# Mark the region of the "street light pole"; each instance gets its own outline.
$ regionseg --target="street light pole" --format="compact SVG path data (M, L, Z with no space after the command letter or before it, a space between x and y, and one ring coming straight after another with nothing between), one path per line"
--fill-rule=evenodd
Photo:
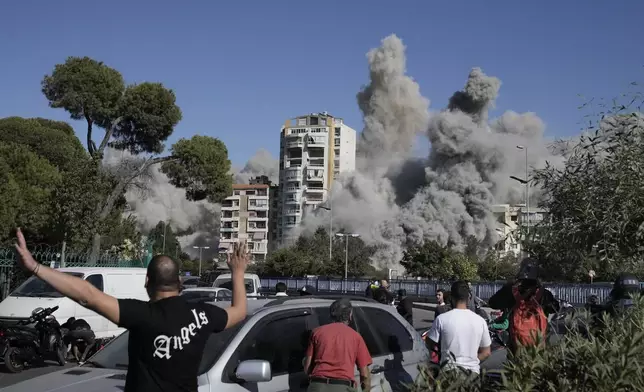
M202 271L202 250L205 249L210 249L210 247L208 246L193 246L193 248L198 249L199 249L199 277L201 277Z
M515 147L520 150L524 150L525 154L525 184L526 188L525 193L526 215L527 231L528 235L530 231L530 222L529 199L529 190L528 167L528 150L527 146L519 145Z
M348 277L348 246L349 238L351 237L355 237L353 238L359 237L359 234L353 233L337 233L336 236L339 237L344 237L345 239L345 267L344 280L346 281Z

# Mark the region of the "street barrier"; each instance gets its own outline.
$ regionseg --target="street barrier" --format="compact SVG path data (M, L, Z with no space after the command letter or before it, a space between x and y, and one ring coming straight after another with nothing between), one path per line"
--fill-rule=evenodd
M288 278L267 277L261 278L262 288L273 291L278 282L286 283L289 291L294 291L305 285L314 286L319 293L343 293L364 295L369 281L365 280L352 280L317 278ZM544 286L552 292L556 298L565 300L574 305L583 305L591 295L595 295L603 302L609 295L611 288L611 284L565 284L545 283ZM390 284L393 292L401 288L406 290L409 296L425 298L434 298L438 289L449 290L451 283L426 280L392 280ZM472 290L475 295L483 300L487 300L502 287L505 282L472 282Z

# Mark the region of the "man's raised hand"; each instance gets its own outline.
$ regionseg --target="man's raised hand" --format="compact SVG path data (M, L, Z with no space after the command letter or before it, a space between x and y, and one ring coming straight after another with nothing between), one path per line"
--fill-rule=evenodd
M31 254L26 245L26 241L19 227L16 231L17 239L17 243L14 245L19 255L19 262L24 268L30 272L35 272L36 268L38 267L38 263L34 259Z
M231 271L231 272L238 271L244 272L246 269L249 261L249 257L247 249L246 243L247 242L243 241L234 243L232 253L230 252L227 253L227 263Z

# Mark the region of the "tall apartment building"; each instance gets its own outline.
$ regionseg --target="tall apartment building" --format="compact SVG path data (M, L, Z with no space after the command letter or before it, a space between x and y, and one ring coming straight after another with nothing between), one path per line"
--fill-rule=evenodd
M269 248L269 216L271 184L267 177L263 176L251 180L249 184L233 184L233 194L224 200L221 207L220 230L220 243L219 248L223 251L231 248L235 242L246 240L252 261L262 261L266 259Z
M281 244L290 244L295 238L294 229L298 226L306 212L326 200L335 178L341 173L355 170L356 152L356 131L345 124L341 118L336 118L325 112L300 116L286 121L281 130L280 147L279 199L278 206L276 239Z

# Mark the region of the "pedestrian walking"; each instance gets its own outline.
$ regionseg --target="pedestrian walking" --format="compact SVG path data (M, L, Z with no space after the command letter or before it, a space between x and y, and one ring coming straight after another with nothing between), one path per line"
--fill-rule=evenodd
M316 328L312 333L306 355L304 368L311 380L307 392L352 392L356 391L355 372L356 365L359 371L361 388L363 392L369 391L371 386L369 365L373 362L362 336L349 326L352 319L352 308L350 300L346 298L342 298L333 302L330 307L330 312L333 322Z
M129 332L128 352L129 363L124 392L143 392L198 392L197 380L199 364L207 341L211 334L232 327L246 317L247 307L246 291L244 283L244 273L248 263L248 255L245 244L235 244L232 254L228 254L228 264L231 270L233 291L232 305L226 309L205 303L189 304L180 294L179 265L168 256L160 255L153 257L148 266L145 286L150 298L148 302L132 299L118 299L106 294L85 280L50 268L35 261L27 247L23 234L18 228L16 249L20 256L20 262L25 269L54 288L63 295L96 312Z

